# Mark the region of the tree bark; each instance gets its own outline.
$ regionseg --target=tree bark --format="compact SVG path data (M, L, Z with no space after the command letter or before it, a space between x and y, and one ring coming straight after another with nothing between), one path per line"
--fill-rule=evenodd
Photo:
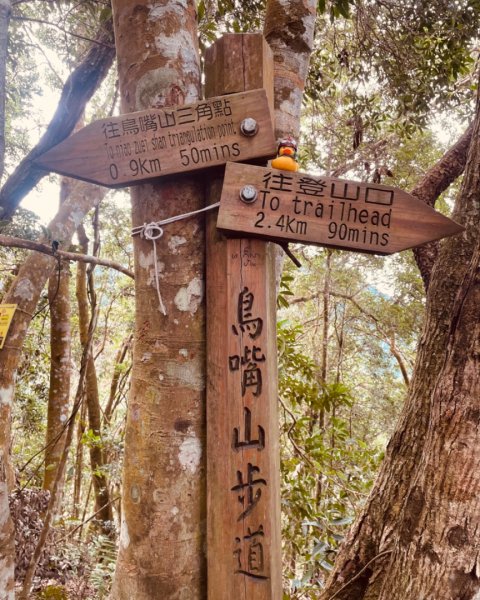
M469 155L462 186L452 217L466 227L466 231L443 242L433 270L427 298L426 317L408 397L399 423L387 449L386 456L366 506L344 543L322 599L389 600L431 598L438 600L473 600L480 589L477 536L480 520L478 448L480 444L478 399L480 391L480 371L478 345L480 323L478 307L480 300L479 262L480 252L480 103L477 99L477 109Z
M310 57L314 44L314 30L316 17L317 3L312 0L267 0L264 27L264 35L273 52L274 58L274 126L277 139L281 139L287 136L292 136L298 141L300 130L300 117L303 93L307 76ZM284 251L277 245L276 250L276 270L277 292L283 267Z
M50 383L48 400L45 463L43 489L52 492L57 470L63 450L66 432L65 423L68 413L70 390L71 362L70 296L69 288L70 276L68 265L62 265L59 260L56 268L48 280L48 294L50 313L50 348L51 352L50 367ZM65 201L71 191L72 180L62 177L60 191L60 205ZM63 483L63 475L60 481Z
M15 600L15 595L14 588L15 582L14 578L15 562L15 531L9 508L9 490L7 482L7 472L4 458L4 451L0 447L0 600ZM1 393L0 389L0 398L2 398Z
M203 296L204 292L204 241L202 221L196 217L166 225L163 237L157 243L157 264L154 264L153 243L136 236L134 242L136 300L136 316L132 382L126 428L120 547L111 598L117 600L184 600L204 599L206 592L206 571L204 547L205 492L203 448L204 444L205 344ZM144 0L137 2L117 0L113 6L123 112L195 102L201 89L197 38L195 4L192 0L177 2L162 0L153 5ZM169 182L137 186L132 191L132 213L134 226L201 208L204 203L203 189L194 178L179 176ZM167 312L165 317L160 310L155 283L154 269L159 269L161 293Z
M65 422L68 416L70 389L71 359L70 304L69 285L70 275L68 265L57 265L57 270L49 277L48 292L50 311L50 345L51 353L50 376L50 384L48 401L44 480L43 481L43 489L51 492L55 481L56 472L60 461L65 438Z
M112 64L115 52L112 35L112 21L110 20L102 24L95 38L103 45L93 44L78 66L71 74L64 85L58 107L46 131L38 143L19 164L0 190L0 220L7 220L11 218L21 201L46 174L45 171L35 166L34 160L41 154L62 141L71 134L83 114L86 105L106 75Z
M300 127L300 116L302 100L310 57L313 49L314 37L314 31L317 3L312 0L299 1L283 0L268 0L266 10L264 29L264 35L274 54L275 124L275 132L278 139L290 135L298 139Z
M83 456L84 452L83 435L86 428L86 405L82 404L77 420L76 443L74 478L72 513L73 518L78 519L80 512L80 504L83 474Z

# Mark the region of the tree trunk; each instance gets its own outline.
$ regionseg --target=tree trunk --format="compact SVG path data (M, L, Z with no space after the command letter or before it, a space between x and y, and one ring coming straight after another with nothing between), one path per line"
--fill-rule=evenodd
M112 594L114 600L195 600L206 596L206 582L204 545L205 493L204 466L202 452L204 445L205 343L203 298L204 258L203 220L196 217L167 225L162 238L157 243L134 236L136 316L132 381L126 429L120 546ZM113 6L123 112L193 102L198 99L200 79L195 6L193 0L178 2L163 0L152 5L145 0L137 2L117 0ZM179 176L169 182L137 186L132 191L133 226L137 226L201 208L204 202L203 188L194 178ZM160 271L160 287L167 315L161 313L155 285L155 268ZM154 264L153 242L157 244L157 263Z
M319 366L319 378L321 385L326 386L328 370L328 349L330 322L330 293L332 273L331 263L332 257L332 251L329 249L325 249L326 254L325 273L323 289L322 339L321 358ZM318 419L319 437L323 440L325 436L325 420L326 412L324 406L321 406L313 421L310 426L312 433ZM323 477L321 473L317 476L316 499L316 506L320 507L323 490Z
M465 175L453 217L466 227L466 232L443 241L432 275L428 293L426 317L408 397L399 423L389 444L384 462L366 506L344 543L331 578L321 598L351 600L398 600L402 599L473 600L480 589L477 540L480 517L478 449L480 445L478 400L480 393L479 337L480 323L478 307L480 303L479 259L480 255L480 103L477 99L477 112Z
M116 355L113 374L110 387L109 398L104 410L104 421L107 426L110 424L111 418L116 404L117 394L119 387L120 379L122 372L121 368L126 358L127 352L130 350L132 341L132 335L129 335L123 342Z
M93 433L95 439L91 441L89 447L90 461L95 499L95 505L94 512L98 512L98 521L100 521L102 532L106 535L112 535L113 516L107 478L104 472L105 462L101 439L102 430L101 421L101 412L99 396L97 375L93 353L89 353L87 358L85 387L84 391L87 408L89 430ZM77 283L76 290L78 306L80 340L83 348L88 344L90 316L89 312L86 265L78 262L77 273ZM82 225L77 230L81 247L84 253L88 253L88 240ZM93 288L93 276L90 276L90 284ZM90 295L94 298L94 290L91 288ZM92 314L96 308L95 304L92 304Z
M0 448L0 600L15 600L14 584L15 556L15 531L9 508L9 489L7 483L7 475L3 449ZM0 399L2 399L1 390L0 391Z
M313 49L314 31L317 3L312 0L301 1L281 0L268 0L265 18L264 35L274 54L275 122L275 134L279 138L291 135L298 139L300 127L300 114L303 94L308 68L311 53Z
M108 20L100 25L95 37L98 43L93 43L83 59L65 82L57 109L47 129L39 142L19 164L0 190L0 220L7 220L11 218L22 200L46 174L44 170L37 167L34 161L38 156L63 140L72 132L83 114L86 105L105 77L111 67L115 54L112 43L112 21Z
M80 512L80 504L83 474L83 452L84 448L83 441L83 435L86 428L86 405L82 404L80 411L77 418L76 446L75 459L74 478L73 499L72 514L73 518L78 519Z
M9 491L13 489L14 475L10 458L11 432L11 411L14 394L16 372L22 355L23 343L43 288L56 262L54 257L36 253L32 253L20 268L17 276L3 299L4 303L17 304L18 306L3 348L0 352L0 454L3 462L0 474L0 485L6 484ZM80 190L85 190L85 184L77 184L74 191L62 206L48 227L53 239L68 247L76 227L83 219L86 212L102 198L105 191L89 185L88 193L79 193ZM12 525L9 517L1 518L0 533L0 582L8 590L13 577L13 543L8 534ZM4 473L7 479L2 479Z
M43 489L51 492L54 482L57 469L61 456L65 438L65 423L68 417L70 389L71 359L70 306L69 284L70 276L68 264L60 264L49 279L48 292L50 311L50 346L51 350L50 383L48 402L45 460L45 468L43 484Z
M310 0L267 0L264 27L264 36L273 52L274 60L274 118L275 134L278 140L290 135L298 140L300 129L300 117L303 93L307 76L310 57L314 43L314 31L317 7L317 2ZM277 292L283 267L284 251L277 245L276 250L276 268Z
M50 313L50 344L51 354L49 395L48 400L45 466L43 485L44 490L52 491L65 440L65 423L68 417L70 390L71 362L70 296L69 287L70 278L69 265L63 264L59 261L54 272L49 278L48 289L48 294ZM60 205L65 201L71 191L72 180L62 177L60 195Z
M98 313L94 313L88 329L87 341L83 349L80 368L79 379L72 410L67 422L66 434L59 465L57 471L44 521L43 526L29 564L26 570L22 588L18 595L18 600L27 600L31 597L30 594L34 576L42 553L50 533L58 502L58 497L62 475L65 469L75 428L75 418L82 401L84 390L86 367L88 363L88 357L92 351L92 342L93 334L95 330Z
M0 392L2 399L0 410L0 447L5 450L5 457L9 456L10 440L10 420L11 404L13 400L15 375L20 360L23 343L40 296L47 280L57 262L54 257L33 252L22 265L17 276L3 299L4 303L18 304L18 308L14 316L4 347L0 351ZM83 220L84 216L105 194L104 190L91 185L86 189L86 184L76 183L72 192L48 227L52 240L58 241L61 246L69 246L74 232L79 223ZM13 474L10 478L10 484L13 484Z
M473 122L459 139L425 175L410 193L433 208L437 199L448 187L456 179L463 173L467 159L468 152L472 137ZM433 241L413 249L414 256L420 271L426 290L429 285L433 267L437 258L440 245L440 241Z

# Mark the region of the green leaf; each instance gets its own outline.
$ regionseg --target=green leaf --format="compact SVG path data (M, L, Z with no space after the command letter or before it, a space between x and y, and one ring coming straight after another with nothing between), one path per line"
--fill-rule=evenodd
M326 8L326 0L318 0L317 7L317 11L321 14L323 14L325 12Z

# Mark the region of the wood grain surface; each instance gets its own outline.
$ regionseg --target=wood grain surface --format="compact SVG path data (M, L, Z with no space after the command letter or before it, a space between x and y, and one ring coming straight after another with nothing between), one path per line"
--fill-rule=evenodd
M277 377L274 245L261 240L225 239L216 228L217 214L211 214L207 219L207 531L208 600L280 600L282 596L281 557L279 433L277 407ZM235 93L248 88L265 87L270 101L273 96L273 63L271 51L260 34L228 34L209 49L206 59L206 94ZM210 202L218 201L222 185L221 178L210 182Z
M35 161L37 165L47 170L113 188L136 184L147 180L177 173L196 171L215 166L223 165L228 161L243 161L255 158L269 158L275 154L276 146L266 93L262 88L246 92L212 98L198 103L162 110L153 109L100 120L90 124L41 156ZM243 120L249 117L256 120L259 133L250 137L243 135L240 127Z
M417 246L423 243L459 233L463 230L462 226L400 189L384 185L342 180L313 175L280 171L276 169L229 163L226 169L217 226L223 230L271 240L304 243L385 255ZM253 186L257 193L256 201L248 204L241 200L241 191L246 186Z

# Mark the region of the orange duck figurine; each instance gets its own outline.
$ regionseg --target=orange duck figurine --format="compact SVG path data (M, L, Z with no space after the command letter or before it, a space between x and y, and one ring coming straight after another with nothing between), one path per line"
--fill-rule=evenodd
M293 171L295 172L299 170L299 166L296 160L297 152L297 145L294 139L290 136L280 140L277 151L277 157L271 161L271 166L274 168L286 171Z

